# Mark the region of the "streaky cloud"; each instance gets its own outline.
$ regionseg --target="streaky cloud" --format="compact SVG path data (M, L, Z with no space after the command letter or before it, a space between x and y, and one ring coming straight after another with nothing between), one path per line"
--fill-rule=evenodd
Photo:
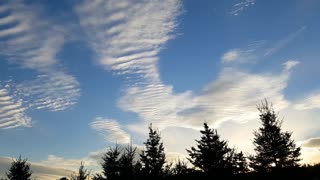
M22 82L13 82L12 91L17 97L23 101L22 106L24 111L31 107L38 109L46 108L53 111L63 110L75 104L80 94L79 82L71 75L62 70L58 70L59 66L59 61L56 56L61 49L65 42L65 28L53 22L50 18L46 18L41 11L40 5L35 7L23 1L17 0L1 2L0 9L3 13L0 19L0 24L2 27L0 30L0 53L9 63L20 67L23 69L28 69L33 71L37 74L36 79L30 80L25 80Z
M96 117L94 121L90 123L90 126L94 129L100 132L104 135L106 140L110 142L114 142L122 144L125 144L130 142L130 136L127 132L123 130L121 126L117 121L110 119L100 117Z
M24 127L30 127L31 125L31 119L30 117L26 115L26 109L23 104L23 100L17 97L11 92L10 93L10 89L9 85L1 85L2 83L0 82L0 128L7 129L9 129L21 126Z
M265 54L263 55L265 56L269 56L274 54L285 47L290 43L307 28L307 26L303 26L301 27L297 30L296 31L291 33L287 36L285 38L281 39L280 40L276 42L274 46L266 50Z
M251 6L255 5L256 1L257 0L239 0L232 6L232 10L229 13L232 15L237 16L241 14L242 12L243 14L243 11Z

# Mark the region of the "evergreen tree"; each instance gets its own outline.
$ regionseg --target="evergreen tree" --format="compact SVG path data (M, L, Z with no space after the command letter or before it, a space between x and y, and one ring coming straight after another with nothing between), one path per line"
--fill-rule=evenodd
M282 132L281 127L282 122L278 118L271 104L269 104L266 100L257 106L260 113L260 118L262 125L259 130L254 132L254 139L253 143L254 145L255 155L250 157L251 162L251 166L257 171L270 171L273 167L277 168L292 167L297 165L298 161L300 161L300 147L296 147L295 141L291 139L292 133L288 132Z
M139 160L134 164L134 168L133 166L135 176L138 177L141 175L142 171L142 164L140 160Z
M230 167L233 156L233 149L228 148L227 141L221 140L216 130L212 129L208 127L207 123L204 123L204 130L200 131L202 135L200 140L196 140L197 144L197 148L193 147L192 146L190 150L186 149L190 157L188 159L195 167L200 169L206 173L222 173L232 169Z
M78 175L71 175L71 180L85 180L89 179L90 175L90 171L89 173L88 171L84 166L83 162L81 162L78 172Z
M134 175L134 160L136 152L136 148L133 148L131 142L128 146L128 147L125 148L123 153L119 160L120 166L120 175L123 179L127 179L131 178L132 179Z
M117 146L116 144L115 148L111 148L106 152L102 158L103 162L102 163L103 175L109 180L119 179L120 173L120 167L119 158L120 152L118 144Z
M163 143L161 142L161 138L158 132L157 131L152 129L152 124L150 124L149 129L149 137L145 143L144 142L146 150L143 150L141 154L140 155L142 166L142 172L145 176L158 177L162 176L163 174L163 169L165 162L165 156Z
M13 160L12 164L11 162L11 166L8 172L6 172L7 179L10 180L31 180L32 170L31 172L30 165L31 167L30 163L27 162L27 159L22 159L20 155L19 158L15 160Z
M243 174L248 172L249 171L248 164L246 158L242 152L241 150L239 153L235 153L233 160L234 159L233 163L234 169L234 173L237 174Z

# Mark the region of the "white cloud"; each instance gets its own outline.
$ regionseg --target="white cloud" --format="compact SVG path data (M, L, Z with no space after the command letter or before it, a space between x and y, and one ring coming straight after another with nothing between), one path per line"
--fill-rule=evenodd
M224 63L231 63L231 62L235 64L246 63L255 63L255 62L262 54L263 49L264 51L264 47L267 43L268 42L264 40L261 40L257 41L253 41L251 42L246 46L242 48L232 49L223 54L222 58L221 56L221 61Z
M110 119L99 117L97 117L94 121L90 123L90 126L94 129L102 133L105 137L107 141L116 142L121 144L125 144L130 142L130 135L122 129L120 125L117 121Z
M26 109L23 105L22 99L20 99L14 96L7 87L8 86L4 86L4 87L0 85L0 128L6 129L18 127L20 126L29 127L31 126L31 119L30 117L26 115Z
M243 11L251 6L255 5L255 1L257 0L238 0L237 3L235 3L232 7L232 9L229 13L235 16L237 16L243 12Z
M239 50L235 49L231 50L225 53L222 57L222 61L225 62L229 62L234 61L238 58L240 53Z
M197 101L200 111L189 114L183 118L189 119L192 124L199 124L199 118L203 121L206 120L208 123L216 126L223 122L227 121L246 122L255 118L258 116L256 106L263 98L269 99L274 105L276 109L282 109L288 106L289 102L285 100L282 90L283 91L287 84L288 74L286 73L275 75L267 74L263 75L246 73L233 69L226 69L220 74L218 79L207 86L201 96L197 97Z
M68 159L61 157L53 155L49 155L47 159L45 160L40 161L38 164L53 168L59 168L68 169L73 171L77 171L81 163L82 161L86 167L92 166L96 166L98 165L96 161L88 157L86 157L78 159Z
M320 109L320 93L314 93L299 101L294 105L295 109L300 110L318 109Z
M6 38L0 42L1 49L0 53L6 56L10 61L23 67L33 69L39 71L46 71L46 68L51 68L57 61L55 56L60 49L64 42L64 35L62 32L62 28L41 19L41 15L37 13L37 10L24 4L20 1L9 1L4 4L7 8L6 15L0 18L0 24L5 25L12 25L0 30L0 37Z
M157 55L166 42L174 37L172 33L176 26L176 18L180 11L181 5L180 1L176 0L157 1L148 1L144 0L136 1L125 0L117 1L95 1L87 0L76 8L80 18L81 24L86 31L90 40L92 46L99 56L99 61L105 68L119 71L119 74L140 74L145 78L154 80L158 80L159 75L156 65L158 59Z
M240 71L236 69L226 68L222 72L217 79L206 87L200 95L196 96L189 92L178 94L174 94L169 86L145 86L142 88L135 87L128 89L127 94L119 100L119 106L126 111L131 111L137 113L144 121L153 123L161 129L172 126L198 128L202 126L203 120L211 124L216 126L226 121L246 122L257 117L258 113L255 105L259 103L263 98L268 98L274 105L276 109L282 109L288 106L289 102L284 98L283 91L287 84L289 73L285 71L278 75L264 74L252 74Z
M74 77L64 73L60 72L54 72L50 75L40 75L34 80L24 82L17 85L17 90L21 97L28 101L29 108L40 109L46 108L52 111L59 111L68 108L76 103L80 95L79 83Z
M301 62L293 60L290 60L286 62L282 65L285 65L285 70L289 71L290 70Z

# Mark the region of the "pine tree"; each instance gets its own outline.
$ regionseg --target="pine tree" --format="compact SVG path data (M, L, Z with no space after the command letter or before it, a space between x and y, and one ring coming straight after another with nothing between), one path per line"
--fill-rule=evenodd
M161 138L158 132L157 131L152 129L152 124L150 124L149 129L149 137L145 143L144 142L146 150L143 150L141 154L140 155L142 166L142 172L145 176L158 177L162 176L163 174L163 170L165 162L165 156L163 143L161 142Z
M255 155L250 157L251 162L251 166L257 171L269 171L274 168L278 168L291 167L298 165L300 153L301 148L296 146L295 142L291 138L292 133L288 132L282 132L281 127L282 122L278 118L271 104L269 104L266 100L257 106L260 113L260 119L262 123L262 127L259 128L259 130L254 132L254 139L253 143L254 145Z
M7 175L8 180L31 180L32 170L31 172L30 165L31 167L30 163L27 162L27 159L22 159L20 155L19 158L15 160L13 160L12 164L11 162L11 166L8 172L6 172L6 177Z
M120 165L119 160L120 150L118 145L116 145L115 148L111 148L106 152L102 158L103 162L102 163L103 175L109 180L119 179L120 173Z
M90 175L90 171L89 173L88 171L84 166L83 162L81 162L78 172L78 173L77 175L73 175L71 176L71 180L85 180L89 179Z
M136 152L136 148L133 148L131 142L124 150L124 151L119 160L120 166L120 176L124 179L133 179L134 174L135 176L134 169L134 164L135 166L134 160Z
M190 150L186 149L190 157L188 160L197 168L201 169L203 172L211 174L214 173L221 173L231 169L230 167L233 156L233 149L228 148L227 141L221 140L216 130L212 129L208 127L207 123L204 123L204 130L200 131L202 135L200 140L196 140L197 144L197 148L193 147L192 146Z
M234 172L234 174L243 174L248 172L249 170L247 160L243 153L242 152L241 150L239 153L235 153L233 160Z

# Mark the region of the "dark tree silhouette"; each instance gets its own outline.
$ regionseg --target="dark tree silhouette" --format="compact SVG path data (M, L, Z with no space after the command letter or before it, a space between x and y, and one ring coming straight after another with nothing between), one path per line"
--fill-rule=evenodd
M110 148L104 155L102 158L103 162L102 163L103 175L109 180L111 180L118 179L120 175L120 167L119 156L121 151L120 150L118 145L116 144L117 145L113 148Z
M136 152L136 148L137 147L133 148L131 142L124 150L119 160L120 166L120 175L122 179L133 179L133 177L135 174L134 170L135 171L134 167L135 163L134 160Z
M174 166L172 170L174 175L180 175L187 174L188 172L187 162L185 161L183 161L179 159Z
M134 164L134 168L133 166L135 176L137 177L141 176L142 172L142 164L140 160L139 160Z
M105 179L101 174L97 173L92 176L92 180L105 180Z
M152 129L152 124L150 124L149 129L149 137L145 143L145 148L140 155L142 166L142 172L145 176L158 177L162 176L163 174L164 167L165 161L165 156L163 143L161 142L161 138L159 133L155 130Z
M12 163L10 168L6 174L8 180L31 180L32 170L31 172L30 165L31 167L30 163L27 162L27 159L22 159L20 155L19 158L15 160L14 159Z
M85 167L83 163L84 162L81 162L78 172L78 174L76 175L71 175L71 180L85 180L89 179L90 175L90 173Z
M238 152L240 153L235 153L234 158L233 156L233 161L234 173L237 174L243 174L249 172L249 169L247 159L244 155L242 151Z
M251 166L257 171L269 171L274 168L279 169L277 168L292 167L298 165L300 153L300 147L296 147L295 141L291 139L292 132L282 132L281 127L282 121L280 121L271 104L270 105L266 99L257 107L260 113L260 118L262 125L259 130L254 132L254 138L253 143L254 145L255 155L250 157L251 162Z
M196 140L197 144L197 148L193 147L192 146L190 150L186 149L190 157L188 159L195 167L200 169L204 172L209 174L213 173L218 174L228 171L226 170L232 170L231 166L234 152L235 151L227 146L227 141L221 140L216 130L210 129L206 122L204 124L204 130L200 131L202 135L200 140Z

